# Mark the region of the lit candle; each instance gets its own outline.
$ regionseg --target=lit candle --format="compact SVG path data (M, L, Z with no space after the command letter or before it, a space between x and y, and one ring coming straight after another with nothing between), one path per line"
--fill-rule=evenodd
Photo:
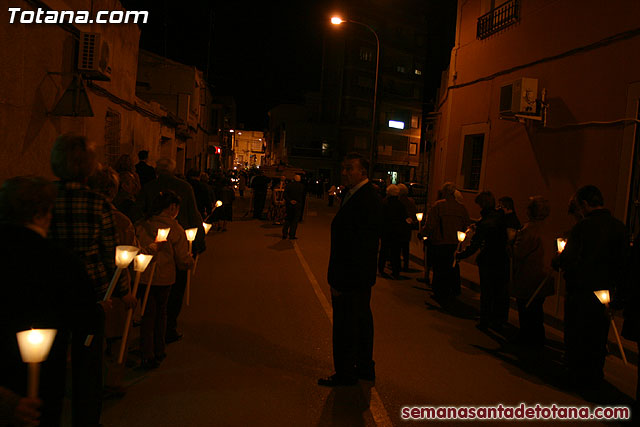
M102 301L106 301L110 299L115 288L115 286L123 269L127 268L139 250L140 249L134 246L120 245L116 247L115 259L116 267L117 267L115 272L104 296ZM90 346L94 335L88 335L85 341L85 346Z
M154 255L137 254L134 259L134 269L136 273L132 293L134 297L136 297L138 289L141 274L145 271L152 259ZM124 354L126 347L133 312L133 308L129 308L127 311L127 316L121 342L121 346L118 359L118 363L121 364L123 360Z
M198 229L196 228L185 229L186 237L189 243L189 253L192 254L192 243L195 239ZM186 300L186 306L190 305L190 286L191 276L192 270L191 269L187 271L187 280L185 292ZM217 202L216 205L217 207Z
M458 231L457 234L457 238L459 242L460 243L461 243L465 240L466 236L466 233L461 231Z
M204 222L203 221L203 226L205 233L205 235L208 234L208 233L212 227L212 224L211 224Z
M628 363L624 349L622 345L620 337L613 316L609 312L610 320L619 349L625 365L629 364ZM600 302L608 308L609 308L610 298L610 294L609 290L602 290L594 291L594 293Z
M223 202L220 200L218 200L215 205L217 207L218 207L222 206Z
M158 229L157 232L156 242L163 242L167 241L167 238L170 231L170 228L165 228L167 229Z
M57 332L55 329L31 329L31 330L19 332L16 335L21 356L24 363L28 363L29 368L28 371L27 396L34 398L38 396L39 374L39 364L47 359L48 355Z
M421 211L420 213L416 213L416 218L417 218L419 222L421 222L423 218L423 214Z
M557 238L557 251L558 253L562 253L566 245L567 241L566 239L562 238Z

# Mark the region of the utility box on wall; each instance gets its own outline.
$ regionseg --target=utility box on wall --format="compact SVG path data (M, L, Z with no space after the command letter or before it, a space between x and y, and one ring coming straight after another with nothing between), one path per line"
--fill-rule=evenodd
M533 114L536 113L536 104L538 84L538 80L534 78L521 78L509 84L502 86L500 92L500 113L510 113L514 114L521 113Z

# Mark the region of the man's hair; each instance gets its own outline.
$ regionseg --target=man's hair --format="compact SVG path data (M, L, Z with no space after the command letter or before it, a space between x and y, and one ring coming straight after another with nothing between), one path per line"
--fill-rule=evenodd
M495 198L490 191L483 191L478 194L475 199L475 203L482 209L495 209Z
M604 200L603 196L601 192L596 186L592 185L587 185L580 188L576 193L575 197L577 202L583 202L592 208L604 206Z
M108 166L102 166L93 175L89 177L88 184L91 189L100 194L110 201L114 199L118 191L120 179L118 173L112 168Z
M294 177L294 181L299 182L301 182L301 176L298 174L297 173Z
M529 198L529 203L527 207L527 214L530 219L533 220L541 221L547 218L550 213L550 204L548 200L540 196L534 196Z
M386 187L386 192L387 196L394 197L395 195L395 197L399 196L400 192L400 188L397 186L399 185L391 184L390 185Z
M359 162L361 167L364 171L364 175L368 174L369 165L369 161L362 155L356 152L351 152L346 154L345 159L346 160L352 160L357 159Z
M512 211L515 211L514 204L514 202L512 198L508 196L504 196L498 199L499 202L503 207Z
M158 215L173 204L180 205L181 201L180 196L176 193L170 190L166 190L159 193L155 196L152 202L151 206L150 215Z
M47 214L53 206L56 198L57 190L54 184L45 178L34 176L18 176L6 180L0 189L0 221L7 223L18 224L23 225L31 223L36 216Z
M148 159L148 154L150 153L146 150L142 150L138 152L138 157L140 161Z
M79 182L84 183L89 176L93 173L97 165L96 156L93 146L88 141L86 137L72 134L65 134L60 136L55 140L51 155L51 166L54 174L63 181Z
M131 157L127 154L122 154L116 161L113 166L113 169L119 173L124 171L129 172L133 172L135 171Z
M442 198L447 199L453 199L455 195L456 187L456 185L452 182L448 182L444 183L441 189Z
M157 160L156 165L156 172L159 174L173 174L175 171L176 167L176 163L173 159L167 158L162 158Z

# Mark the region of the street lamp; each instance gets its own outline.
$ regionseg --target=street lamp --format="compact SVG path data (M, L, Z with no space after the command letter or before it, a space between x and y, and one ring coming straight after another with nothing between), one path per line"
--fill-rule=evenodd
M330 22L334 25L339 25L345 22L360 25L372 32L375 37L376 43L376 64L375 75L372 118L371 127L370 160L369 158L369 178L373 178L374 164L374 155L376 147L375 140L376 107L377 101L378 77L379 71L380 44L378 35L372 27L365 23L347 19L343 19L337 16L333 16Z

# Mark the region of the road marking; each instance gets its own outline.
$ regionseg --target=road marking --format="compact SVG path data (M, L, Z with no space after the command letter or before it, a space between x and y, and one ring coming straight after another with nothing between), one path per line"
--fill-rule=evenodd
M321 305L332 326L333 324L332 307L324 293L322 291L318 282L305 259L297 243L294 240L293 244L296 254L307 276ZM371 398L369 408L375 423L377 426L388 427L394 426L393 425L378 393L374 385L371 389Z

